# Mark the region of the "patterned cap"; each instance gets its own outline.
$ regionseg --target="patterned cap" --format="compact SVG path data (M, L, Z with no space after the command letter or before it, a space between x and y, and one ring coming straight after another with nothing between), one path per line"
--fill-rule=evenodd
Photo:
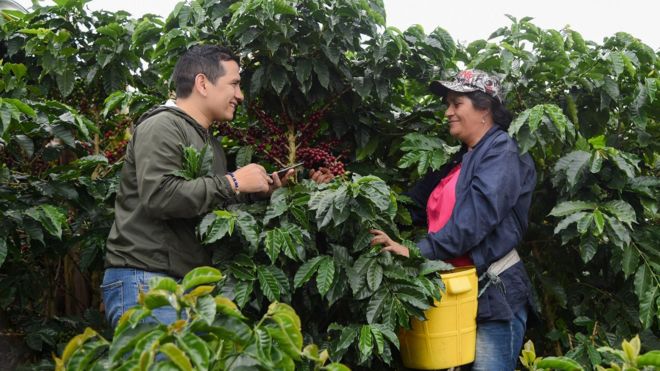
M474 69L462 70L450 81L444 81L440 80L434 81L430 84L430 89L432 93L440 96L445 97L448 91L462 92L464 93L478 91L483 92L495 98L501 103L503 102L501 83L498 78L483 71Z

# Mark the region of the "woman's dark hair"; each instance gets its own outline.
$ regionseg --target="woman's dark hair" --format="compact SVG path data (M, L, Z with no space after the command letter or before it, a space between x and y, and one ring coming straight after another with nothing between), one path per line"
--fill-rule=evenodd
M200 73L205 75L207 79L214 83L216 82L218 78L224 75L225 71L220 62L221 61L234 61L240 65L240 59L227 48L213 45L196 45L186 51L179 59L176 64L172 77L176 91L177 98L187 98L192 92L195 81L195 77Z
M494 123L504 130L508 130L510 124L513 118L511 113L503 104L493 97L481 91L474 91L475 92L464 93L471 101L475 108L481 110L490 110L493 117Z

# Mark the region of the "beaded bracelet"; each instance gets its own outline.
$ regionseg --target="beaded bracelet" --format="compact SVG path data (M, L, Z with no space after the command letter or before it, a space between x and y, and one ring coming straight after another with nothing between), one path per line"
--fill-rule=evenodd
M233 172L229 172L228 174L232 180L234 185L234 190L236 194L239 194L239 184L236 177L235 176Z

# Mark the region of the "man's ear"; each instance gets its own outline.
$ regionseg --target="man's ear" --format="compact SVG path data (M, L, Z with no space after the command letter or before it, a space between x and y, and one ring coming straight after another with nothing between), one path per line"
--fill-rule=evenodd
M208 93L208 86L209 82L205 75L200 73L195 76L194 84L194 88L201 96L206 97Z

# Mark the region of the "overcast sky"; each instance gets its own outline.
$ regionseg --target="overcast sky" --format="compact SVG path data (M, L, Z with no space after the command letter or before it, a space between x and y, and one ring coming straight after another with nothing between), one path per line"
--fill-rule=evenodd
M533 17L536 25L543 28L561 29L568 25L572 29L581 33L585 39L602 43L604 37L610 36L619 31L625 31L640 39L655 50L660 49L660 0L505 0L493 1L480 0L460 1L438 0L384 0L386 8L388 25L403 29L413 24L421 24L427 33L440 26L447 30L453 38L464 43L487 37L498 28L511 23L504 15L509 14L519 19L525 16ZM88 5L90 9L125 10L137 17L145 13L152 13L167 16L179 0L92 0ZM25 6L30 6L31 0L17 0Z

